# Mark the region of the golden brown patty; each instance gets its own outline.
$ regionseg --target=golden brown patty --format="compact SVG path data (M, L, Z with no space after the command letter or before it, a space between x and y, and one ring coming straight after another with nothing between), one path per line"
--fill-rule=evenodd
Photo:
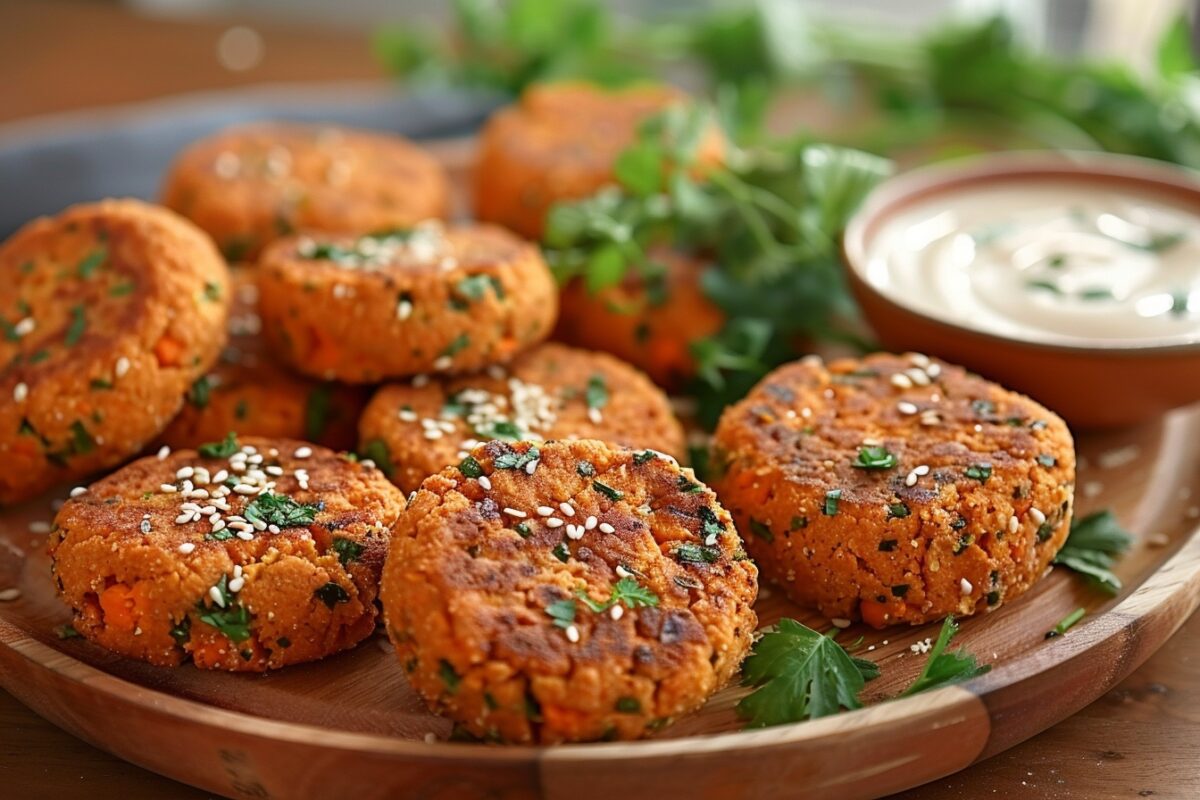
M695 376L695 363L691 350L693 343L720 332L725 320L724 314L704 293L699 282L703 264L692 257L664 248L652 253L653 262L663 268L660 275L651 280L630 273L621 284L592 293L581 279L574 280L564 288L561 297L561 310L555 337L570 344L609 352L645 371L656 384L671 389L680 388Z
M253 259L269 242L300 229L360 233L410 226L427 219L447 216L449 201L448 176L433 157L399 136L333 127L280 123L258 123L233 127L193 143L177 157L168 174L163 189L163 203L188 217L212 236L230 261Z
M686 94L670 86L646 84L612 90L584 83L556 83L530 87L522 96L519 103L500 110L489 119L481 134L479 164L476 170L475 211L479 219L499 223L527 237L540 239L546 214L555 202L586 197L613 180L613 166L618 155L634 141L640 122L673 105L687 101ZM725 143L717 128L711 128L701 143L696 160L703 165L721 161Z
M185 390L214 363L224 341L229 289L227 268L209 239L189 222L164 209L132 200L112 200L70 208L56 217L33 220L0 247L0 321L5 335L0 336L0 503L25 499L59 481L73 479L116 464L134 454L160 433L180 407Z
M493 225L459 225L446 228L431 222L405 232L363 237L295 237L275 243L260 260L260 311L266 336L278 353L297 370L316 377L354 382L369 382L430 372L464 373L507 360L548 336L557 314L557 288L536 247Z
M640 737L697 706L731 679L748 649L755 626L756 568L745 557L732 523L710 490L695 481L692 473L651 452L620 449L589 440L530 443L491 442L476 449L470 458L427 479L397 523L381 589L390 636L412 684L434 708L449 715L477 737L514 742L555 742Z
M229 324L229 342L214 370L200 377L187 392L185 404L159 440L173 448L193 448L202 443L222 439L230 430L240 435L298 439L317 443L335 450L352 450L357 442L357 420L368 398L363 387L315 381L286 370L266 348L261 335L261 322L257 312L258 289L255 269L240 266L232 271L234 295Z
M726 410L715 433L713 458L720 474L713 484L747 538L747 546L760 568L792 598L833 618L860 618L874 626L926 623L950 615L974 614L1020 596L1045 570L1069 531L1076 463L1071 435L1061 419L1035 402L956 367L918 355L875 354L863 360L839 360L826 366L813 358L783 366L766 377L744 400Z
M140 459L72 497L58 514L50 548L59 592L75 611L74 627L83 636L119 654L170 667L191 658L198 667L236 671L257 671L320 658L351 647L374 631L375 599L390 529L404 504L403 496L376 470L350 461L327 450L284 439L245 438L202 456L191 450Z
M610 356L549 343L534 348L516 359L509 368L495 367L476 375L385 386L376 393L359 421L361 452L374 459L405 492L416 490L424 478L461 459L480 442L493 438L531 440L573 438L598 439L617 444L655 450L680 458L685 450L683 430L671 411L667 398L642 374Z

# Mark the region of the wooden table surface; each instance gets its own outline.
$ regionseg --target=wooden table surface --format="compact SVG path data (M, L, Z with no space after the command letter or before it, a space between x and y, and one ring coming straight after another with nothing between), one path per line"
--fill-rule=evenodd
M362 32L282 25L278 21L235 19L169 20L138 17L110 3L51 0L0 0L0 75L4 75L0 121L44 113L146 99L166 94L263 82L338 80L382 77ZM1192 800L1200 797L1200 613L1161 650L1117 688L1075 716L1015 748L953 776L897 796L894 800L938 800L1008 797L1054 800L1103 800L1144 797ZM209 795L119 760L67 734L39 718L4 692L0 696L0 796L19 798L189 798ZM261 36L262 58L253 68L231 72L217 58L218 38L234 24L251 27Z

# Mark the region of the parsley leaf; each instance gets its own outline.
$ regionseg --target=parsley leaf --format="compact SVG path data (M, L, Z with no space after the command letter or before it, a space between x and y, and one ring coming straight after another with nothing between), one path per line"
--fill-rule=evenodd
M244 641L250 637L249 624L251 619L249 611L236 603L236 596L228 590L228 576L223 575L214 587L223 599L209 608L202 599L198 602L199 620L217 629L234 643Z
M371 440L364 445L360 457L373 461L383 474L388 477L393 476L394 466L391 460L389 447L384 440L377 438Z
M860 448L857 457L851 464L855 468L867 470L884 470L896 467L898 462L895 456L883 446L865 446Z
M588 381L585 394L586 404L589 409L602 409L608 402L609 398L609 394L606 381L602 374L597 373L591 376Z
M346 589L336 582L328 582L314 591L314 596L322 601L329 609L333 609L338 603L346 603L350 601L350 596Z
M594 489L607 497L614 502L622 500L624 496L623 492L612 487L598 480L594 480L592 485Z
M576 589L576 595L593 613L603 613L619 603L624 604L627 608L632 609L643 607L653 607L659 605L659 598L652 590L639 584L634 578L625 577L618 580L613 586L609 597L606 601L598 602L592 599L584 589Z
M472 479L478 478L484 474L484 470L478 461L473 456L466 456L460 463L458 467L459 471L467 478Z
M569 599L564 599L552 603L546 606L544 610L547 615L553 619L553 624L561 628L565 629L569 627L574 623L576 614L576 605L574 601Z
M1085 576L1093 587L1110 594L1115 594L1121 589L1121 582L1111 569L1115 563L1115 557L1127 551L1134 538L1122 528L1110 510L1103 510L1073 521L1067 540L1054 559L1054 563L1063 565Z
M312 523L318 510L316 505L302 504L283 494L268 493L257 496L244 510L242 516L252 523L258 521L277 526L281 529L306 526Z
M363 545L346 538L334 538L332 544L332 549L338 557L339 561L343 566L347 566L353 562L359 560L365 549Z
M858 696L867 681L879 673L872 663L850 657L845 649L831 638L811 629L792 619L783 618L775 629L764 634L755 644L743 667L743 684L757 688L736 706L737 714L748 721L748 727L763 727L807 720L861 707Z
M304 423L305 437L308 441L317 442L326 430L330 417L333 386L329 382L313 388L305 400Z
M970 679L988 672L992 666L978 664L975 657L962 649L949 653L944 651L958 630L958 626L952 617L947 617L936 642L929 653L929 658L920 675L900 696L908 696L931 689Z
M236 432L230 431L222 442L213 442L201 444L197 449L200 456L208 458L230 458L239 448Z
M525 468L528 464L536 460L540 457L540 452L536 446L531 446L523 453L513 450L502 453L494 459L494 466L498 469L520 470Z

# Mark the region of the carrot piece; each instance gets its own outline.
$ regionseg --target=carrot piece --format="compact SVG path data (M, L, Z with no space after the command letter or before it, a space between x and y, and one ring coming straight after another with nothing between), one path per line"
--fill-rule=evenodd
M541 710L546 725L567 735L576 734L586 733L587 715L583 712L572 708L550 704L543 704Z
M136 626L137 616L135 612L136 602L131 588L125 584L117 583L107 588L100 594L99 601L103 614L104 624L115 630L125 632L132 632Z
M865 599L860 602L860 613L864 622L876 629L881 629L887 626L890 618L889 605L868 599Z
M169 334L164 334L155 345L154 352L160 366L169 366L173 367L180 366L183 362L186 349L185 344Z
M227 641L222 636L220 640L197 641L193 639L190 645L190 649L193 661L196 666L202 668L209 668L217 665L222 661L229 646Z

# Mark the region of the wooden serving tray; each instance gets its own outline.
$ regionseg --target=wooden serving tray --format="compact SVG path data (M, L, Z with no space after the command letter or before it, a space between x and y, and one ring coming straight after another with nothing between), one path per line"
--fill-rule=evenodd
M700 710L647 741L534 748L447 742L451 723L430 714L411 690L387 641L380 635L346 654L264 675L238 675L156 667L123 659L80 639L59 639L56 631L71 620L69 611L53 594L44 530L53 516L51 502L67 490L0 515L0 589L19 588L20 598L0 604L0 685L47 719L118 757L209 791L237 798L297 797L552 798L603 800L684 796L696 798L872 798L924 783L1002 751L1083 708L1125 677L1176 631L1200 602L1200 405L1135 430L1080 437L1077 514L1110 507L1139 538L1115 570L1126 584L1118 598L1100 594L1063 568L1056 568L1022 598L964 622L954 646L965 645L994 669L974 681L901 700L888 701L916 676L926 660L909 647L938 633L938 626L877 632L857 625L839 636L842 643L865 637L853 652L880 663L883 676L867 685L864 710L767 730L743 731L733 709L746 690L730 686ZM795 608L767 585L757 606L763 626L789 615L821 630L829 624L817 615ZM1044 633L1080 605L1088 616L1064 637L1045 640ZM441 149L461 179L463 146Z

